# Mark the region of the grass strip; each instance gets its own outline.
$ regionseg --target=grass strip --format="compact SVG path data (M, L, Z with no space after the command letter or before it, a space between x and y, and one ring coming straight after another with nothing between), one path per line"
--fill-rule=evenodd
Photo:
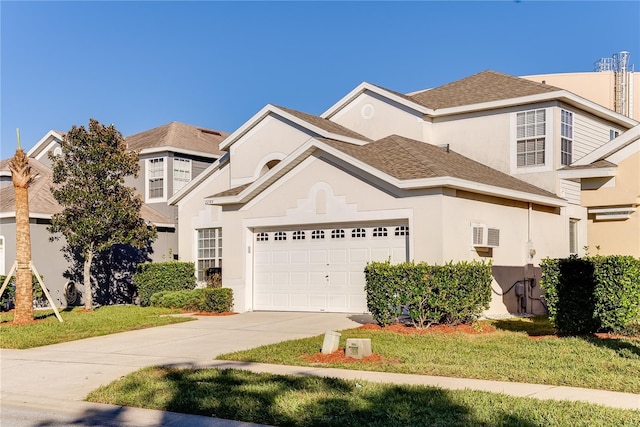
M467 390L457 391L429 387L371 383L364 381L351 381L329 378L286 376L227 369L182 369L167 367L152 367L142 369L91 393L86 399L95 402L209 416L240 421L282 426L461 426L592 426L599 425L640 426L640 412L574 402L520 398L494 393Z
M347 338L371 338L373 352L382 356L384 360L374 363L361 362L351 363L317 363L306 361L302 356L320 352L324 336L289 341L238 352L219 355L216 359L291 365L331 367L364 370L532 383L590 388L624 392L640 393L640 340L631 338L565 337L548 335L552 330L521 320L491 322L499 330L486 334L450 334L434 333L423 335L401 335L393 332L370 330L359 328L341 331L340 347L344 347Z
M169 316L180 311L151 307L127 306L103 306L88 312L79 307L60 311L64 322L59 322L51 310L36 311L34 315L36 322L25 325L12 325L13 313L0 313L0 348L23 349L128 331L177 323L193 320L192 318Z

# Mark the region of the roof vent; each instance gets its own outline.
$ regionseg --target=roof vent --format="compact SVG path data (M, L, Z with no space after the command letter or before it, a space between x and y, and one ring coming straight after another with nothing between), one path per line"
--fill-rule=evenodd
M218 136L222 136L221 132L213 130L199 128L198 130L206 134L210 134Z

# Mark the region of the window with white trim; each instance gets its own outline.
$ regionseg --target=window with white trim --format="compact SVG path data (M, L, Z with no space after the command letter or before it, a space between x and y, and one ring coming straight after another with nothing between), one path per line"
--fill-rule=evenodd
M147 159L147 191L148 199L164 198L164 159L162 158Z
M325 237L324 231L322 230L313 230L312 233L311 238L314 240L320 239L324 239Z
M409 234L409 227L407 226L399 226L395 228L395 236L408 236Z
M335 229L331 231L331 238L334 239L341 239L345 238L345 231L342 229Z
M561 165L570 165L572 161L572 154L573 132L573 113L569 111L563 109L561 112Z
M287 236L286 232L282 231L281 231L274 233L274 241L285 241L287 240Z
M387 237L388 233L387 232L387 228L383 227L375 227L373 231L373 237Z
M539 166L545 164L546 115L545 109L540 109L517 113L516 118L516 145L517 167Z
M177 192L183 188L190 182L191 178L191 159L173 158L173 194L177 193Z
M304 240L306 236L304 231L297 230L299 231L294 231L292 234L292 240Z
M366 230L362 228L357 228L352 230L352 238L362 238L366 237Z
M256 237L256 241L261 242L268 241L269 239L268 233L264 232L260 232L262 233L258 233Z
M569 219L569 250L570 254L578 254L578 219Z
M222 229L220 228L197 229L197 279L203 282L206 278L206 269L213 267L222 267Z

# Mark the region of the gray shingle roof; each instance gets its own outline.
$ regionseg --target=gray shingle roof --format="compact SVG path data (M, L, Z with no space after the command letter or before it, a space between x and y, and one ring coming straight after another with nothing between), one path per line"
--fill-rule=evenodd
M52 170L34 158L29 158L29 164L33 172L37 174L37 178L31 185L28 192L29 198L29 210L31 214L39 214L52 215L63 210L53 196L50 190L53 185ZM8 185L0 190L0 212L4 213L9 212L15 212L15 195L13 185ZM150 221L154 223L169 224L173 224L174 221L143 203L141 209L141 217L146 221ZM0 171L9 171L9 159L0 160Z
M428 108L437 109L475 104L553 92L563 90L553 86L535 82L490 70L487 70L441 86L408 96L413 101Z
M274 106L309 123L331 133L370 142L372 140L360 134L334 122L328 119L323 118L284 107L280 106Z
M177 122L171 122L171 123L132 135L125 138L128 148L132 150L140 150L167 146L201 152L220 156L225 153L219 150L219 144L230 134L223 132L194 126Z
M454 152L441 147L395 135L391 135L375 142L362 146L324 139L323 142L399 180L409 180L442 177L450 177L511 190L519 191L541 196L557 198L555 194L525 182Z
M37 175L36 179L30 186L28 191L29 209L30 213L35 213L49 215L57 213L61 211L61 207L53 197L50 191L51 186L53 185L52 174L51 170L37 160L30 158L29 162L32 172ZM15 194L13 184L0 189L0 212L15 212ZM9 159L5 159L0 162L0 170L9 171Z

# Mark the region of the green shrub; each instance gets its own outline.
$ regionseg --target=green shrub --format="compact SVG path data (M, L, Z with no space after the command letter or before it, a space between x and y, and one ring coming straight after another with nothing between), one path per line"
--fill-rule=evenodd
M233 292L231 288L206 288L202 289L203 293L202 304L199 311L222 313L231 311L233 306Z
M172 261L170 262L148 263L138 265L134 278L134 283L136 286L141 305L145 306L149 305L150 299L153 294L162 291L166 291L189 290L194 289L196 284L194 263L190 262L184 262Z
M633 328L632 324L640 322L640 259L636 259L630 256L595 256L591 258L594 265L595 293L595 308L594 315L599 321L600 330L615 332L620 332L626 329Z
M640 321L640 260L627 256L595 256L581 258L573 257L562 259L545 259L541 262L542 274L541 287L545 292L550 318L558 332L564 334L587 334L600 331L611 332L622 332L635 329Z
M204 288L199 289L176 291L164 291L153 294L150 299L151 306L170 308L176 308L191 311L214 312L220 313L230 311L233 304L233 296L232 289L228 288Z
M365 269L367 302L369 310L378 324L387 325L396 322L402 314L408 315L412 323L419 328L433 323L444 324L468 323L474 321L489 304L491 297L491 266L480 262L467 262L449 263L442 266L419 263L404 263L393 265L386 263L372 262Z
M8 308L14 304L15 298L15 276L12 276L9 281L3 293L0 297L0 311L5 310L5 307ZM35 301L39 301L46 300L45 295L41 287L36 275L32 275L33 297ZM0 275L0 288L4 283L7 276L3 275ZM40 275L41 280L44 280L44 276Z

